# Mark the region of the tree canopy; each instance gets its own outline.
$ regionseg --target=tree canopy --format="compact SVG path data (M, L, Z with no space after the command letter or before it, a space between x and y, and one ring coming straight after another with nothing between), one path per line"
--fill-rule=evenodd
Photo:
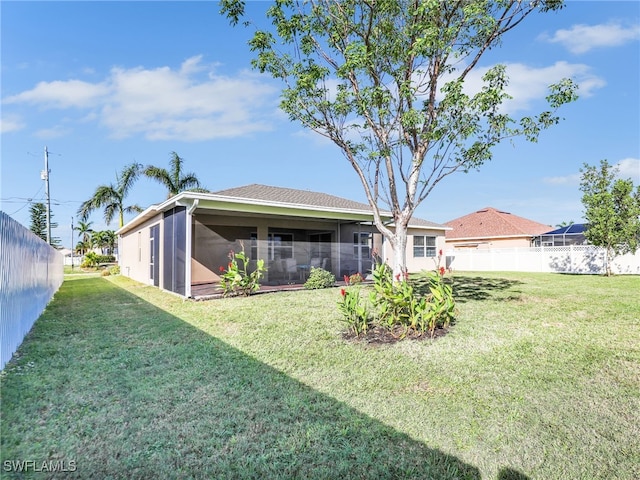
M253 67L283 82L281 107L291 119L328 138L339 147L360 180L373 211L375 224L387 239L395 253L394 272L405 269L407 227L416 208L444 178L456 172L478 168L491 158L493 147L506 138L521 136L536 142L540 132L560 121L555 111L562 105L576 99L576 86L569 78L549 86L548 109L537 115L513 119L506 111L508 77L505 65L495 65L484 74L482 88L472 92L465 82L485 53L501 44L504 35L536 11L546 12L561 9L562 1L477 0L473 1L403 0L277 0L266 12L272 26L263 29L258 26L249 44L255 55ZM241 0L222 0L221 11L234 25L244 20L245 6ZM391 226L382 221L382 209L389 209L394 220Z
M125 201L143 166L137 163L132 163L124 168L121 173L116 174L116 184L102 185L98 186L92 197L81 204L77 213L80 219L86 222L93 211L102 208L104 209L104 218L107 224L110 224L116 214L118 215L120 228L124 225L124 213L140 213L143 209L137 205L125 206Z
M146 166L143 171L144 175L152 179L157 181L166 187L168 191L168 197L174 196L180 192L189 189L200 190L200 182L194 173L184 173L183 170L184 159L180 157L174 150L171 154L169 170L151 165Z
M29 206L30 218L30 230L39 237L46 242L47 238L46 205L41 202L34 202ZM50 240L53 247L57 248L61 248L61 238L52 236ZM50 216L51 228L54 229L58 227L57 223L53 221L53 213L50 212Z
M585 208L585 218L587 222L587 229L584 236L594 245L607 249L607 275L611 275L611 263L615 257L627 253L635 253L640 246L640 184L635 189L631 179L624 179L616 178L620 170L609 164L607 160L602 160L599 167L584 164L581 177L581 184L580 188L583 193L582 202Z

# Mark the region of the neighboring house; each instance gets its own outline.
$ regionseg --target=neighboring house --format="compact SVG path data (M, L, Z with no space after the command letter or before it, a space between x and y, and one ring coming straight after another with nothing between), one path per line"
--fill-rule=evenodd
M119 263L122 274L144 283L148 283L190 298L192 286L219 282L219 275L229 262L229 252L243 248L252 260L264 259L268 269L263 284L303 282L308 275L311 266L322 267L339 277L358 272L366 274L371 270L373 253L389 263L393 262L392 253L373 224L373 215L369 205L322 193L254 184L211 193L182 192L160 204L151 206L116 232L119 238ZM407 265L410 272L434 269L439 250L444 248L445 226L414 218L409 225L407 252Z
M477 211L445 223L451 229L446 232L446 247L451 248L497 248L520 247L530 247L534 237L548 231L550 226L489 207Z
M533 243L536 246L558 246L581 245L585 245L589 244L585 236L585 232L587 228L587 224L572 224L545 233L534 238Z

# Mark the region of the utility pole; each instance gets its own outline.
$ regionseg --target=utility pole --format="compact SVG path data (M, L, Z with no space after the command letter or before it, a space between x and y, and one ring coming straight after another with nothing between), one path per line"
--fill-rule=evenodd
M48 244L51 245L51 225L50 202L49 179L49 175L50 171L48 165L48 151L45 145L44 151L44 155L45 169L41 173L41 179L45 181L46 191L46 216L47 232L46 239Z

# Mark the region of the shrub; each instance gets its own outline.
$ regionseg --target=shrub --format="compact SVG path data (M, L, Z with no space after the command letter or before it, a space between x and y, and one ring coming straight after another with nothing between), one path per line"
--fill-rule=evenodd
M114 263L116 258L112 255L96 255L96 260L98 264L110 263Z
M94 268L100 265L100 264L113 263L115 262L115 257L112 255L100 255L93 252L89 252L85 254L83 261L81 265L82 268Z
M252 293L259 290L260 286L259 281L266 270L263 259L258 259L256 263L256 269L252 272L247 272L247 266L250 260L245 253L243 248L241 252L236 253L232 250L228 255L230 260L227 269L220 267L221 277L221 284L224 296L233 295L239 295L248 296Z
M342 298L338 305L351 330L357 335L364 333L371 326L376 325L391 331L397 326L404 327L405 331L411 330L419 334L429 333L433 337L436 328L446 328L454 318L456 310L451 287L444 282L444 269L442 268L437 272L429 272L425 274L429 292L422 296L416 292L407 275L402 278L398 275L394 283L391 268L385 264L377 264L373 270L373 288L368 299L373 308L371 316L366 301L360 297L359 289L341 289Z
M111 275L119 275L120 273L120 267L117 265L110 267L109 271Z
M101 276L110 276L111 274L110 270L108 269L106 269L101 272Z
M97 267L98 263L98 256L96 253L92 252L88 252L84 257L83 261L81 265L82 268L92 268Z
M370 314L366 302L361 301L359 288L349 289L342 288L341 293L342 298L338 303L338 307L347 323L349 328L356 336L367 332L370 322Z
M309 277L303 286L307 289L319 289L328 288L334 286L335 282L335 275L328 271L321 268L315 267L311 267L311 268Z

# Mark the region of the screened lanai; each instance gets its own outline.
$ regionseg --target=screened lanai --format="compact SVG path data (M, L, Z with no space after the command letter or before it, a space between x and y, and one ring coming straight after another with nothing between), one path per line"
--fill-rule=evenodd
M589 244L584 233L587 228L587 224L571 224L543 234L533 238L533 245L538 247L543 246L558 246L581 245Z

